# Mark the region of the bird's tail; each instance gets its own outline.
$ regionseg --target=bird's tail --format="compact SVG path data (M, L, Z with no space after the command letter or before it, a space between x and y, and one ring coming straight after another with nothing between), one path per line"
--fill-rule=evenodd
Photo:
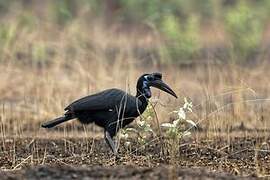
M72 117L64 116L60 117L59 117L50 121L46 122L41 125L41 127L46 128L51 128L57 125L67 121L73 119Z

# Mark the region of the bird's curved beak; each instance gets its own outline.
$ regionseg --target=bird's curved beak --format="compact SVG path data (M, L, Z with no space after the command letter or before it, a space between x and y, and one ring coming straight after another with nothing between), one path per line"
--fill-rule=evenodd
M149 86L155 87L170 94L176 98L178 98L174 91L165 83L161 80L154 80L156 81L149 82Z

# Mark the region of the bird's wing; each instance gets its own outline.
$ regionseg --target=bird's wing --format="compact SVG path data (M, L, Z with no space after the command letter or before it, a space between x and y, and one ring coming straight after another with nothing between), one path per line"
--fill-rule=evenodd
M129 96L134 98L137 99L134 97L129 95L125 92L121 90L117 89L109 89L99 93L88 96L85 97L75 101L66 107L65 110L79 111L88 110L86 111L102 110L106 110L113 109L120 104L122 100Z

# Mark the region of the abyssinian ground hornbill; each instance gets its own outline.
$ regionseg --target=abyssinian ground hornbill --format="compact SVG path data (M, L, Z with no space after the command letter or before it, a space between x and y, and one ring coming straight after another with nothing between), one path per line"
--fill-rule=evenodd
M144 74L138 79L137 84L137 93L135 97L119 89L111 89L105 90L96 94L90 95L75 101L66 107L64 116L55 119L44 123L42 125L43 128L50 128L55 126L61 123L77 118L81 123L86 124L94 122L97 125L104 128L104 137L107 143L115 155L117 154L117 149L116 142L113 141L113 137L115 136L119 129L124 127L129 124L137 117L144 112L148 104L148 100L151 96L151 92L150 87L155 87L168 93L177 98L177 96L173 90L167 85L162 81L162 73L154 73L150 74Z

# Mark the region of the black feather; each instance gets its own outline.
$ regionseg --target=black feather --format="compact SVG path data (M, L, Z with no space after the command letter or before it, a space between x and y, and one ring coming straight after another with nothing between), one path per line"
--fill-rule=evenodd
M67 121L69 120L71 120L66 117L60 117L58 118L57 118L53 120L46 122L41 125L43 128L51 128L59 124Z

